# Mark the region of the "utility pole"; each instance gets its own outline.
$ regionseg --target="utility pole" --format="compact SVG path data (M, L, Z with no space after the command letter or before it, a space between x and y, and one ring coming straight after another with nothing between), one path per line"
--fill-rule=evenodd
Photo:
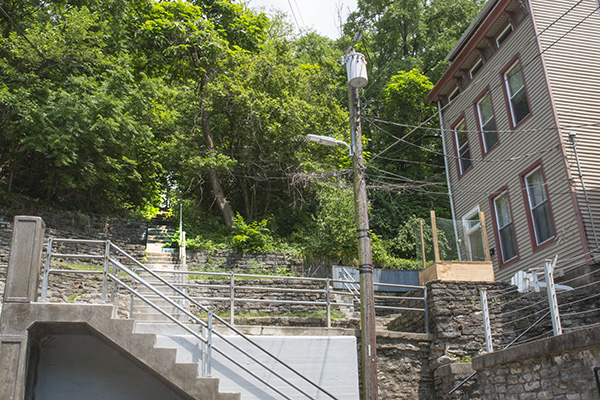
M361 377L362 389L361 400L376 400L378 396L376 338L372 254L369 223L367 193L365 177L365 166L363 154L362 133L360 114L360 107L359 88L365 86L367 82L366 71L364 56L350 48L345 58L348 75L349 84L348 88L349 94L350 122L353 154L353 176L356 226L358 245L358 257L360 278L361 322L361 360L362 364Z

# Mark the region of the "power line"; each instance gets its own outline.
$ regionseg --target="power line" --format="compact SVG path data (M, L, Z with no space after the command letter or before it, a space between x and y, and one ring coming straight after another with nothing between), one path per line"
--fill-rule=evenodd
M559 144L550 147L546 149L538 150L534 152L518 156L512 157L505 159L495 159L488 157L480 159L476 159L472 158L468 159L473 163L490 163L513 162L524 158L528 158L534 156L544 154L550 151L555 150L560 148ZM369 121L370 125L374 126L374 127L393 138L398 140L396 143L402 142L408 145L449 159L458 160L462 158L456 156L448 155L438 151L427 148L398 137L385 130L374 123ZM372 161L375 157L371 158L371 162Z
M296 23L296 25L299 31L301 31L301 28L296 17L295 13L290 0L288 0L288 4L292 13L292 15Z

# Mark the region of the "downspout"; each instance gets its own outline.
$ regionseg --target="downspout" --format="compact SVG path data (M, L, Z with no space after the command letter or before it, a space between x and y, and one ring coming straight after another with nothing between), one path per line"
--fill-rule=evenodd
M577 151L576 144L575 140L576 134L575 132L569 132L569 136L571 140L576 162L577 163L578 173L588 212L588 215L590 219L590 224L595 243L596 249L600 248L597 235L595 228L593 216L585 185L581 168L580 162Z
M448 158L446 148L443 120L442 113L442 108L441 103L438 99L437 103L440 126L444 156L445 171L446 177L452 218L455 236L455 243L457 251L458 260L462 262L462 259L459 244L459 239L453 202L453 198L450 184L448 164Z

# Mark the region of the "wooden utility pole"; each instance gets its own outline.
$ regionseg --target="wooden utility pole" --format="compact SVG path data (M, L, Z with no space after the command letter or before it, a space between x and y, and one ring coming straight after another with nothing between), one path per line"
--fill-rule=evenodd
M349 92L353 154L353 171L355 215L357 229L359 270L360 274L361 324L361 350L362 372L361 377L362 387L361 400L376 400L378 396L376 340L376 327L374 301L372 254L367 202L367 194L365 176L365 167L363 154L362 133L360 118L360 108L359 89L349 86Z

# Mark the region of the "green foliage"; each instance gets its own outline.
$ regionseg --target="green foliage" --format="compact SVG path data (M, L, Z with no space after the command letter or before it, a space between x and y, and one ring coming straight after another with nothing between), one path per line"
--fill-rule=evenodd
M233 229L234 234L232 238L233 247L236 251L244 253L260 254L269 252L273 246L273 239L270 231L267 225L268 221L266 219L259 222L255 221L249 224L245 222L242 216L238 213L234 221L235 223Z
M349 189L345 189L330 185L321 185L317 197L319 201L319 206L310 229L304 239L306 243L306 252L315 257L328 258L334 260L339 260L345 263L352 263L357 256L356 226L354 220L354 201L353 192Z
M372 254L374 265L380 268L387 269L406 270L421 269L422 264L413 258L401 258L395 255L393 251L394 244L393 241L387 240L382 240L380 236L373 234L371 235L372 245Z
M422 259L420 236L420 222L422 219L413 215L398 231L397 235L393 241L393 251L401 257L415 259ZM450 240L443 230L438 230L438 244L441 260L447 260L452 251L452 245ZM433 248L433 236L431 226L424 220L424 229L425 251L426 259L430 261L434 259Z

